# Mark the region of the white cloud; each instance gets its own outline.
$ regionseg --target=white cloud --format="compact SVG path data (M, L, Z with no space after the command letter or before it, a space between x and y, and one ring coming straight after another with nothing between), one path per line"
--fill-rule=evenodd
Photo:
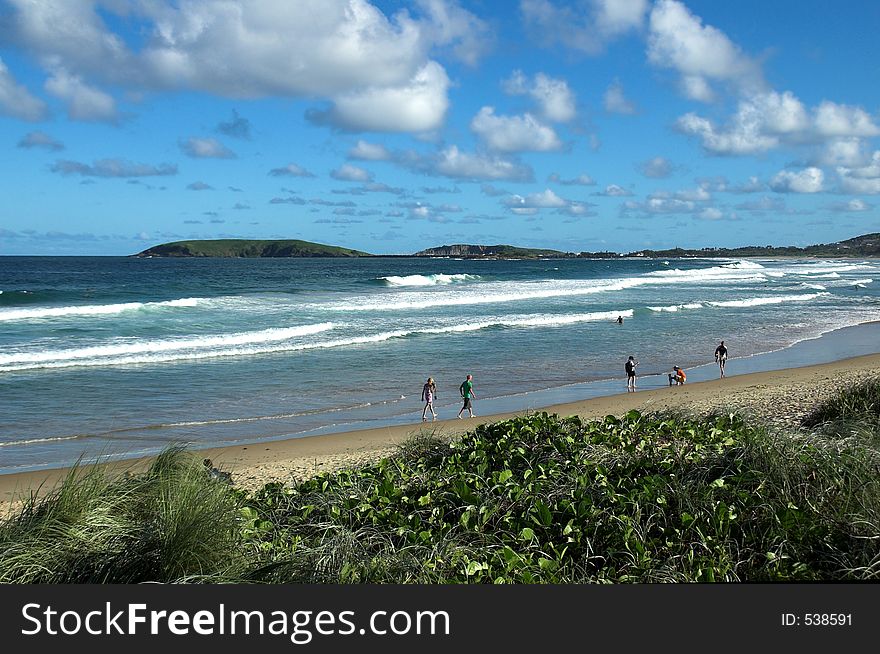
M742 123L737 122L726 130L721 130L710 121L690 112L678 118L675 125L677 129L683 133L699 138L703 147L707 152L723 155L740 155L760 153L776 147L779 143L778 138L761 134L759 123L752 119Z
M119 118L115 101L112 96L86 84L78 75L73 75L60 68L55 70L53 74L45 83L45 90L66 102L68 117L73 120L117 123Z
M483 107L473 119L470 126L472 131L482 139L490 150L505 152L546 151L559 150L563 145L552 128L541 123L528 113L521 116L495 116L493 107Z
M576 100L573 92L565 80L552 78L542 73L538 73L531 79L527 78L521 71L517 70L503 84L504 91L512 95L528 95L535 101L543 117L550 121L563 123L572 121L577 116Z
M301 177L315 177L312 173L295 163L291 163L286 166L270 170L268 174L276 177L280 176Z
M880 193L880 151L875 151L867 165L856 167L849 167L841 166L836 169L839 178L842 191L846 193L875 195Z
M868 211L872 209L874 205L868 203L863 200L856 198L847 201L835 203L828 206L831 211L842 213L859 213Z
M562 198L548 188L544 191L526 196L514 195L504 200L503 204L512 209L523 208L534 209L557 208L562 208L569 205L569 201Z
M142 81L142 76L136 70L132 53L128 50L122 38L111 33L97 11L97 2L93 0L66 0L62 2L33 2L29 0L7 0L13 9L6 17L7 35L8 40L33 52L50 68L61 62L79 73L105 75L115 80Z
M45 103L31 94L24 86L18 84L0 57L0 113L11 117L34 122L45 119L48 113Z
M382 144L373 144L359 139L355 146L349 151L348 156L351 159L373 161L383 161L391 159L391 154Z
M180 143L181 150L188 156L195 158L218 158L222 159L235 158L235 153L230 150L217 140L212 138L203 138L191 137L185 141Z
M636 106L625 97L623 87L619 80L615 80L608 88L603 97L603 102L606 112L628 115L636 114Z
M55 161L50 171L64 175L79 175L89 177L126 178L176 175L178 171L176 165L164 164L157 166L146 164L133 163L123 159L102 159L90 165L74 161L64 160Z
M596 183L592 177L585 173L570 179L562 179L557 173L553 173L548 178L548 182L556 183L569 186L571 185L594 186Z
M37 131L27 133L16 145L20 148L32 149L30 148L43 148L52 151L60 151L65 148L64 144L44 132Z
M429 172L459 179L529 181L533 180L533 172L529 167L501 157L479 154L472 154L460 151L457 146L453 145L443 150L427 168Z
M359 167L348 164L344 164L339 168L331 172L331 177L337 180L343 181L364 182L368 182L372 181L373 177L372 173Z
M649 21L648 60L655 66L674 69L682 75L681 83L683 92L693 100L710 101L714 95L709 81L729 82L739 89L757 89L763 84L760 67L722 32L716 28L702 23L700 18L690 13L685 5L675 0L657 0L651 12Z
M711 220L709 221L721 220L724 216L723 212L719 209L715 207L708 207L699 213L697 217L704 220Z
M815 109L815 126L817 133L822 136L841 137L872 137L880 134L880 130L869 115L862 108L843 105L828 101L824 101Z
M295 2L263 2L192 0L175 6L164 2L151 4L156 33L142 55L149 70L163 86L194 88L231 97L257 97L265 95L311 95L327 97L367 86L393 86L406 83L425 62L426 44L418 23L403 13L390 21L375 7L364 0L331 0ZM226 63L217 67L218 58Z
M415 6L387 16L367 0L304 0L297 2L238 0L142 0L134 3L112 0L67 0L63 2L32 2L28 0L8 0L12 7L5 21L7 40L29 51L49 70L61 63L90 87L94 79L143 90L193 90L234 98L255 98L273 96L325 99L337 105L326 114L330 122L346 129L371 129L379 131L424 131L438 127L449 103L446 94L449 83L443 68L428 55L439 48L472 65L492 42L487 24L453 0L419 0ZM137 51L113 31L115 24L104 16L135 24L144 37L144 47ZM360 108L368 112L362 119L356 114Z
M634 194L627 189L615 184L610 184L605 187L604 191L600 192L596 192L592 194L596 196L623 197L631 196Z
M429 62L409 80L399 85L375 86L336 96L332 108L325 112L312 112L311 117L315 122L330 124L339 128L352 131L401 132L427 132L439 128L443 123L449 104L447 92L450 83L444 68L435 62Z
M645 176L650 178L659 179L666 178L672 175L675 167L668 159L658 156L641 163L637 165L637 169Z
M877 135L880 131L866 112L861 108L824 101L810 112L792 92L767 91L749 95L739 100L736 112L724 127L719 127L711 121L690 112L678 119L675 126L682 132L699 138L705 150L711 153L723 155L738 155L762 153L781 146L811 143L834 143L837 148L852 146L846 139Z
M735 186L731 186L725 189L731 193L742 194L756 193L765 190L766 186L763 182L761 182L757 176L750 176L746 181L741 184Z
M703 77L695 75L683 75L680 81L680 87L684 95L688 98L706 103L713 102L716 97L715 93L707 80Z
M648 198L645 202L627 201L622 205L622 212L638 211L651 214L680 214L693 213L699 209L696 203L668 196L659 195L655 195Z
M601 53L610 41L628 32L639 30L643 24L649 0L581 0L577 2L559 5L549 0L520 0L520 9L526 29L531 38L546 46L550 46L559 43L568 48L591 55Z
M457 2L448 0L418 0L417 4L423 11L428 19L423 25L422 29L433 43L440 46L451 46L452 54L470 66L475 66L480 58L489 50L492 44L492 35L487 23L470 12L462 8Z
M814 167L809 167L799 171L781 171L772 178L769 185L772 191L782 193L815 193L823 191L824 174L821 169Z
M672 195L676 198L688 201L702 202L710 200L712 196L706 188L700 186L696 188L683 190L676 192Z
M817 164L829 166L843 166L851 168L864 166L867 162L869 157L864 148L865 144L863 140L857 137L837 138L827 141L817 158Z

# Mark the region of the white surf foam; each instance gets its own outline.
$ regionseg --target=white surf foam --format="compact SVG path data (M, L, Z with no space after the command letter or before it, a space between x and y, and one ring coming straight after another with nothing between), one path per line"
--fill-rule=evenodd
M832 295L829 293L825 292L823 293L805 294L782 296L773 296L749 298L738 300L708 302L709 305L720 307L736 307L738 308L778 304L788 302L805 302L813 300L819 297Z
M34 319L59 318L71 316L92 316L111 315L133 310L167 308L193 307L210 300L203 298L182 298L175 300L143 303L139 302L120 303L100 305L78 305L54 307L38 307L23 309L14 309L0 310L0 321L32 320Z
M129 361L133 360L132 355L146 355L167 352L178 352L182 354L181 358L197 358L200 351L247 345L285 341L298 337L311 335L330 330L337 326L333 323L327 322L317 324L286 328L274 328L250 332L171 339L151 340L136 339L95 346L57 350L47 350L35 352L16 352L0 355L0 366L7 366L15 364L31 364L94 361L100 364L101 360L124 358Z
M450 325L421 329L403 329L330 340L303 342L290 342L290 337L312 334L333 328L333 322L287 330L277 329L226 336L148 342L67 350L12 354L0 356L0 373L45 368L86 367L165 363L179 361L332 348L380 343L394 339L422 335L468 332L494 327L553 327L585 322L615 319L619 316L632 317L633 309L615 311L557 315L545 314L493 318L477 322ZM174 347L184 342L189 342L188 348Z
M697 309L703 307L702 303L689 303L685 304L681 304L666 306L648 306L647 308L652 311L659 312L677 312L684 309Z
M767 282L766 277L753 271L714 267L706 269L657 271L636 277L586 280L547 280L536 282L491 282L461 290L453 289L430 295L408 291L402 292L389 299L387 295L375 295L356 297L340 302L305 305L309 309L346 312L375 311L406 311L442 306L464 306L514 302L527 300L574 297L611 292L650 285L668 285L716 283L750 283Z
M79 439L82 436L76 435L69 436L51 437L30 439L14 441L8 441L0 442L0 447L6 447L24 445L31 445L36 444Z
M476 281L482 278L478 275L464 274L432 274L426 275L417 274L405 276L390 276L377 278L389 286L397 287L445 285L470 281Z
M866 263L823 263L821 264L806 264L794 266L787 270L795 274L806 275L836 274L861 270L877 270L874 265Z

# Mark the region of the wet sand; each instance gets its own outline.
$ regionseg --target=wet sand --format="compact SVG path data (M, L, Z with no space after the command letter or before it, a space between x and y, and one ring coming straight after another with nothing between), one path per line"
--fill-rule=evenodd
M718 411L735 411L781 427L795 426L812 407L842 387L880 374L880 353L825 364L732 376L725 379L690 383L684 385L594 398L537 409L562 416L578 415L589 419L611 414L620 415L632 409L644 412L674 410L698 415ZM454 438L477 425L535 412L531 410L467 418L393 426L195 451L201 457L210 458L218 469L231 472L235 485L252 490L272 481L288 483L307 478L317 473L362 465L394 453L398 446L419 432L428 431L445 438ZM0 513L5 513L32 492L46 493L68 474L68 468L0 475ZM150 463L148 458L100 464L115 473L141 470ZM480 401L474 401L474 410L479 412Z

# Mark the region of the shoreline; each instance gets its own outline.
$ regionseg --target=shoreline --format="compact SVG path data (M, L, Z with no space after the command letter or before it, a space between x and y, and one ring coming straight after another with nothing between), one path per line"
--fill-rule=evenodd
M519 410L477 415L473 418L439 420L435 422L382 426L343 432L194 450L197 456L211 459L217 468L231 473L235 486L252 491L271 481L286 483L307 478L318 473L366 464L394 453L397 447L415 434L425 431L450 439L483 424L541 411L566 416L577 415L587 419L622 414L634 409L644 412L672 410L696 414L734 411L755 417L772 426L793 426L818 402L830 396L839 388L880 374L880 352L818 364L734 375L721 379L689 381L686 385L607 395ZM31 493L43 494L57 485L71 470L66 467L0 475L0 515L9 512ZM150 457L84 464L83 469L99 466L114 474L144 470L155 457ZM478 399L474 409L481 408Z

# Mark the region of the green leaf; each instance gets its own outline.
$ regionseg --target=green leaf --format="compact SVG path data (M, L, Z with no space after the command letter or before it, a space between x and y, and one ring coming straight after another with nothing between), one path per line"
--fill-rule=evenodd
M520 534L520 539L526 541L532 541L535 537L535 532L531 528L527 527L523 528Z
M557 561L550 559L545 558L541 558L538 562L539 568L544 571L553 571L557 569L559 565Z

